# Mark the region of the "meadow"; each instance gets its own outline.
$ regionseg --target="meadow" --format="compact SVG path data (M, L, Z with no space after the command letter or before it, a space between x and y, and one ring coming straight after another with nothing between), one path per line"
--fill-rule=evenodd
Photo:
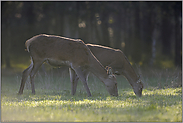
M46 73L39 71L35 78L35 82L36 94L32 96L30 86L29 79L27 80L23 95L17 95L20 86L21 76L21 72L15 72L11 74L8 72L2 70L1 83L1 121L4 122L182 122L182 71L177 69L171 70L166 69L162 70L147 70L141 71L144 84L144 89L141 97L136 97L131 87L126 79L122 76L117 76L118 87L119 97L113 97L109 95L102 82L92 74L89 77L88 85L92 94L92 97L87 97L87 94L80 80L76 91L76 95L72 96L71 93L71 86L68 71L60 71L60 69L52 69Z

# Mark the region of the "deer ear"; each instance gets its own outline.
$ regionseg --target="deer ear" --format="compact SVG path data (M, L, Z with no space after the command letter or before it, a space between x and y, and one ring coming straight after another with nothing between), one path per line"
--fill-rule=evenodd
M107 66L105 68L108 72L109 67Z
M139 80L141 77L141 73L138 77Z
M106 66L105 70L106 69L107 70L107 74L110 75L112 75L113 74L112 69L111 67Z

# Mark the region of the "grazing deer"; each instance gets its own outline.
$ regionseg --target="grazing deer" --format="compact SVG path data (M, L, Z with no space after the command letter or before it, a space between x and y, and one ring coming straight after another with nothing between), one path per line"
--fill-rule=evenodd
M88 47L103 66L108 66L113 68L114 74L118 75L122 75L126 77L133 89L135 94L140 97L141 97L142 93L143 85L140 79L135 72L127 58L122 51L118 49L114 49L107 47L102 46L100 45L86 44ZM73 95L76 91L78 80L79 79L75 73L74 72L70 72L70 77L71 83L73 83L72 93ZM86 73L84 74L90 74L88 73L90 72Z
M20 89L19 90L19 94L23 94L24 85L27 78L30 74L32 93L35 94L34 79L36 73L41 65L45 62L53 66L60 67L58 66L66 65L70 67L70 72L75 72L83 83L89 97L91 94L87 84L87 74L84 73L87 72L91 72L95 75L104 83L106 87L108 92L113 96L118 96L117 84L115 76L110 72L113 71L109 68L106 72L106 70L103 66L96 58L92 53L89 48L85 45L83 41L79 39L72 39L58 36L41 34L36 36L35 36L30 39L26 41L25 45L31 57L31 63L29 67L23 71L23 72Z

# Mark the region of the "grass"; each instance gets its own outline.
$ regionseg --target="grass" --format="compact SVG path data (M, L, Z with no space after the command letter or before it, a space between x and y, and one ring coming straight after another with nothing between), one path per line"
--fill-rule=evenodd
M21 76L22 75L18 73L10 76L6 75L2 75L1 92L1 121L6 122L76 122L182 122L182 87L180 87L181 76L180 71L178 72L166 70L162 71L151 71L151 74L147 75L147 77L143 77L145 88L143 91L143 96L140 98L136 97L131 87L128 82L124 77L120 76L117 77L118 84L119 96L115 97L109 96L109 95L102 82L101 82L96 78L92 75L89 76L89 80L88 84L92 94L92 97L87 97L87 94L81 82L79 81L77 90L76 95L72 96L70 93L70 82L68 74L68 71L62 72L58 69L53 69L45 75L40 72L39 71L35 79L36 95L31 95L30 83L27 82L24 90L24 94L20 96L17 94L20 84Z

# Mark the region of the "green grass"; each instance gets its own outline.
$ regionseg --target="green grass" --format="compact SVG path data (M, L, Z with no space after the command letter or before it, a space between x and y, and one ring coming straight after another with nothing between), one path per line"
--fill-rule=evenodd
M87 94L81 82L79 81L77 90L76 95L72 96L70 93L70 83L68 73L64 72L59 75L57 71L52 71L46 76L38 72L38 73L35 79L36 95L31 94L30 84L26 83L23 95L19 96L17 94L20 84L21 74L17 74L13 76L2 76L1 91L1 121L18 122L29 122L40 121L45 122L49 121L54 122L73 122L77 121L84 122L149 122L182 122L182 87L172 87L171 82L173 77L168 79L163 76L159 74L153 78L155 74L150 77L143 79L146 80L146 86L143 92L143 96L140 98L136 97L131 87L128 82L124 77L120 76L117 77L119 93L119 97L113 97L109 95L102 82L90 74L88 83L93 97L87 97ZM162 82L161 89L158 83ZM174 82L177 83L177 80Z

